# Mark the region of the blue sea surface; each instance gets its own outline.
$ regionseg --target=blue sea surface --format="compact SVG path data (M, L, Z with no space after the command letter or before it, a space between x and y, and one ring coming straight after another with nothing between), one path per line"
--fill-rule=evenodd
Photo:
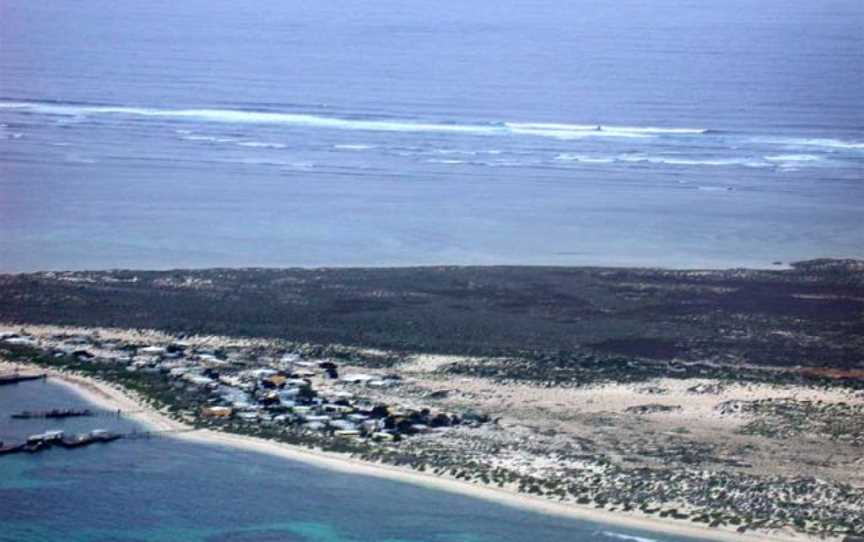
M0 21L0 272L63 269L452 264L594 264L698 267L755 266L819 257L864 257L864 76L864 3L857 0L774 0L470 1L302 1L152 0L148 2L1 0Z
M336 472L281 458L224 447L193 444L166 438L128 439L73 450L55 449L39 453L0 456L0 542L80 541L85 542L372 542L554 542L635 540L645 542L684 542L688 539L551 516L394 481ZM133 422L103 411L104 416L58 420L13 420L8 416L17 411L56 408L81 408L89 405L65 387L47 381L0 387L0 439L12 443L44 430L59 429L72 433L101 428L124 432L143 429Z

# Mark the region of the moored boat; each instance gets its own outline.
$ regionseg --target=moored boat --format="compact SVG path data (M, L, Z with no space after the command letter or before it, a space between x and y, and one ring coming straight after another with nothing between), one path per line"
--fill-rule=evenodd
M66 448L74 448L86 446L95 443L106 443L121 438L120 434L113 433L105 430L98 429L87 433L68 438L64 438L58 442L60 445Z

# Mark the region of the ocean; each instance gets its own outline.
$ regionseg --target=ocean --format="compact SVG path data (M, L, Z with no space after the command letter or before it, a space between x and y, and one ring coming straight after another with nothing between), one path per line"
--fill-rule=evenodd
M148 2L1 0L0 5L0 271L275 266L381 266L459 264L642 265L673 267L770 267L811 257L864 257L864 76L864 4L857 0L588 1L297 1L154 0Z
M164 437L147 439L123 439L107 444L72 450L56 449L39 453L0 456L0 541L5 542L392 542L563 542L586 541L609 542L685 542L692 539L651 533L542 514L393 481L326 470L298 462L225 447L200 445ZM29 435L56 428L74 433L100 428L123 432L142 430L134 421L109 415L61 420L13 420L8 416L17 411L92 407L64 386L42 381L0 387L0 440L19 442Z

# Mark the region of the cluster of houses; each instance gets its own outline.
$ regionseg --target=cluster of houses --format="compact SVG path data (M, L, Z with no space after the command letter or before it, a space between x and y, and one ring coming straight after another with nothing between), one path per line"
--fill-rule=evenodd
M337 363L327 360L312 361L299 359L294 354L281 357L277 367L262 367L234 372L224 372L212 367L203 368L175 367L169 369L169 373L194 385L207 387L213 396L211 406L203 407L201 414L208 418L233 418L255 423L285 424L299 426L307 430L327 433L343 437L369 438L380 441L395 441L405 436L433 431L466 422L460 416L443 412L434 413L429 409L403 409L397 406L373 403L362 398L363 387L384 387L399 386L400 380L396 374L381 378L366 374L354 373L339 376Z
M265 354L246 348L209 349L177 342L161 345L135 345L114 341L103 341L85 335L76 337L52 336L48 342L25 336L0 336L1 341L49 348L57 356L74 356L83 361L124 364L126 372L160 373L178 387L206 397L196 418L209 424L233 423L292 426L303 430L341 437L386 442L398 441L407 436L441 431L454 425L478 425L488 421L488 416L469 413L456 414L424 408L407 408L370 400L366 392L401 386L401 377L396 374L370 374L346 371L331 359L308 359L296 353Z

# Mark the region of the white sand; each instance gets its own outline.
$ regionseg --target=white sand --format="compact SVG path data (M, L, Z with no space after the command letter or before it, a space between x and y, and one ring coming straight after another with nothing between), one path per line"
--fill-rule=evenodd
M621 512L613 512L567 503L559 503L505 489L481 486L452 479L402 468L357 460L344 455L308 449L258 438L207 430L192 430L187 426L165 416L122 388L86 377L18 364L19 368L48 373L52 381L65 385L89 401L103 408L131 412L130 417L153 430L189 430L175 435L178 439L205 444L227 446L281 457L347 473L380 477L423 486L544 513L632 528L719 541L794 540L815 540L815 538L795 533L741 534L729 530L715 529L674 520L667 520ZM0 373L9 372L14 366L0 361Z

